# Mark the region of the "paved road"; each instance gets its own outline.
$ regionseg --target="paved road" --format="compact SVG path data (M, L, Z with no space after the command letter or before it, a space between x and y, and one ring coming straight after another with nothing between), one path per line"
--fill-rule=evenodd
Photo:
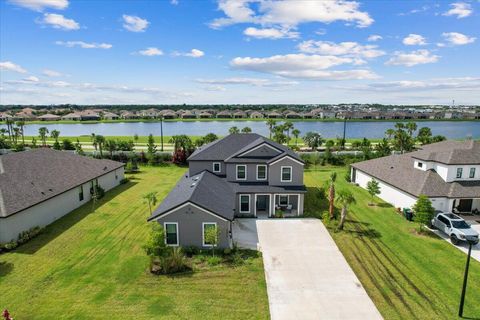
M471 256L475 259L480 262L480 243L472 247L472 251ZM442 232L437 229L434 229L433 232L448 242L453 245L451 242L449 238L446 234ZM466 243L462 243L458 245L454 245L457 248L466 254L468 253L468 246ZM468 222L472 223L472 228L476 230L476 231L480 233L480 224L470 221Z
M271 317L273 320L286 319L290 320L299 319L305 320L312 319L366 319L370 320L382 319L380 314L339 250L323 224L318 219L267 219L263 220L249 219L241 219L234 223L234 239L238 244L252 248L259 247L263 255Z

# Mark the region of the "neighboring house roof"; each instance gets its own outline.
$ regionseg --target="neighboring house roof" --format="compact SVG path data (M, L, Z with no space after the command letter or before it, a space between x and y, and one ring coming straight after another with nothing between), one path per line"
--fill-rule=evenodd
M222 160L230 162L249 162L249 157L244 157L240 158L239 155L260 145L265 143L276 149L282 151L274 158L265 159L265 162L274 161L287 155L298 161L303 162L299 156L289 148L255 133L242 133L240 134L231 134L221 139L205 145L199 148L190 156L188 160L201 161ZM256 158L251 160L259 163L260 159Z
M162 202L160 206L156 209L148 220L157 218L186 203L192 203L225 219L229 220L233 220L234 216L235 200L235 194L227 181L208 171L204 171L199 174L189 177L185 174Z
M108 160L99 160L62 151L57 151L46 148L41 148L15 153L11 153L0 156L0 218L9 216L60 194L114 170L123 167L124 163Z
M52 114L45 114L36 118L39 119L51 119L56 120L61 118L60 116Z
M428 161L438 162L450 165L459 164L480 164L480 141L468 140L462 142L456 141L445 141L424 146L420 151L415 152L412 156L417 159Z
M446 152L447 148L450 150L464 146L468 146L470 142L445 141L427 146L424 146L422 150L401 155L394 155L361 162L352 164L352 167L364 172L375 178L417 197L422 194L432 197L467 198L478 198L480 194L480 180L470 181L463 181L445 182L435 171L431 170L424 171L419 169L414 168L414 162L416 158L425 156L427 151L442 150ZM480 163L480 149L477 147L470 149L476 159L476 164ZM478 146L478 141L473 144ZM470 159L469 156L464 159Z

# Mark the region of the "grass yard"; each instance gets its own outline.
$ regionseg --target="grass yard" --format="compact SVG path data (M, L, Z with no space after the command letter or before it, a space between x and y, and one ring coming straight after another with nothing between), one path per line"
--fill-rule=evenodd
M457 315L466 258L465 254L455 248L445 241L435 236L420 236L415 233L416 225L403 219L391 206L376 199L377 206L369 207L370 196L367 191L349 184L344 180L345 168L324 168L306 170L305 183L309 189L305 203L305 213L311 216L319 217L323 213L328 211L328 201L324 198L320 199L318 187L324 187L332 170L338 171L337 189L350 188L357 199L357 204L351 207L344 231L335 233L336 220L330 223L328 228L339 248L385 319L456 319ZM464 312L464 316L470 319L480 319L480 263L472 259Z
M172 166L145 168L130 182L106 194L93 212L91 202L59 220L47 228L46 232L11 253L0 255L0 310L7 308L15 319L214 319L269 319L268 304L262 259L254 258L248 263L237 268L220 265L189 274L177 276L153 276L148 271L148 260L142 248L150 228L146 221L148 209L141 196L149 191L157 191L160 201L170 190L186 169Z

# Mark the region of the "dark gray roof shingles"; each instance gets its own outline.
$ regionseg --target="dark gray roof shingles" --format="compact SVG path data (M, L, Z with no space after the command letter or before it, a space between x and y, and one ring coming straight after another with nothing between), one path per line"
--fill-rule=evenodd
M0 156L0 217L6 217L53 197L114 170L123 167L124 163L108 160L100 160L61 151L57 151L45 148L41 148L21 152L8 154Z

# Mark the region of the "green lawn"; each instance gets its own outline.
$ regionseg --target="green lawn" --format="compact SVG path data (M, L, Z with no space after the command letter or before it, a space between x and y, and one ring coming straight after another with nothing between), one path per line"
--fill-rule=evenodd
M221 265L182 276L153 276L148 271L148 261L141 247L144 243L149 231L149 226L146 221L148 210L141 196L149 191L158 191L160 201L170 190L186 169L170 166L143 169L130 183L120 186L106 195L92 213L92 204L87 204L48 227L45 233L11 253L0 255L0 310L7 308L15 319L221 319L267 319L269 315L264 272L261 258L254 258L251 262L236 268Z
M327 226L336 243L385 319L457 319L459 301L466 258L466 255L443 240L435 236L420 236L415 233L416 225L403 219L393 208L377 199L377 205L373 207L367 206L371 198L365 190L346 183L344 179L345 168L336 168L338 175L338 188L350 188L357 199L357 204L353 205L344 232L335 232L336 220ZM305 176L305 182L310 191L306 196L305 213L318 217L328 210L327 200L319 197L319 187L324 187L332 168L310 169ZM464 315L472 319L480 319L480 263L472 259Z

